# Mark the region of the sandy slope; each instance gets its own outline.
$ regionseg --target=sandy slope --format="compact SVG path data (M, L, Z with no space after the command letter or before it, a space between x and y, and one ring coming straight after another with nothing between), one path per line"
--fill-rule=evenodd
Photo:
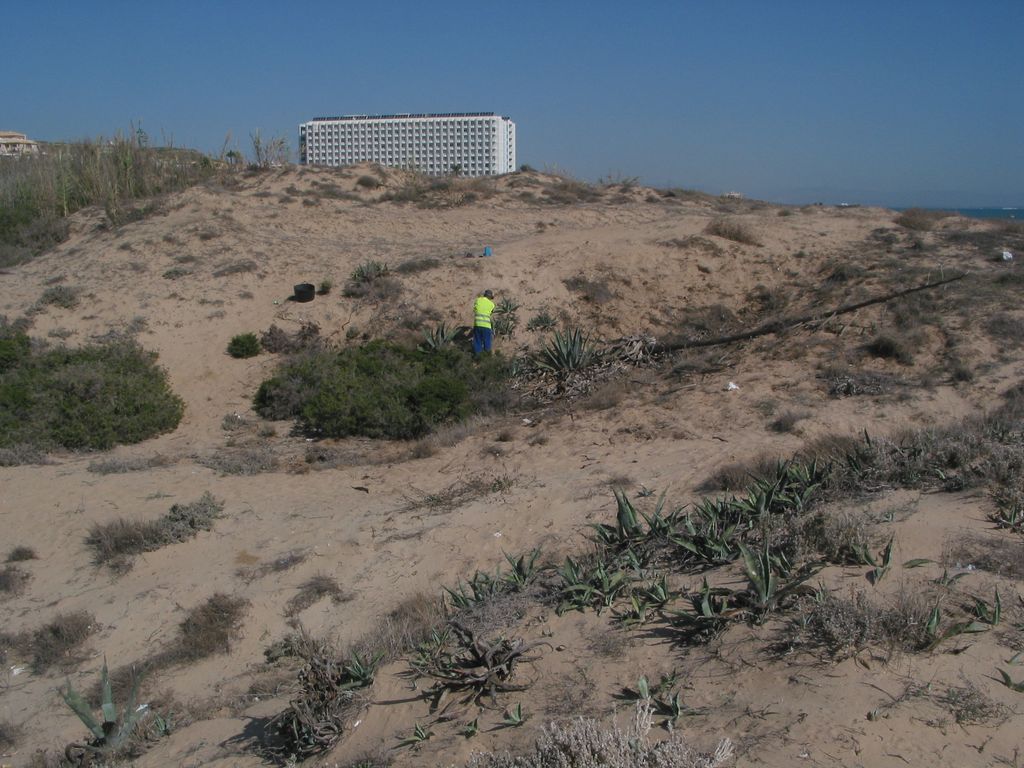
M367 200L380 195L354 183L362 172L281 171L222 188L195 189L165 200L160 215L110 231L100 228L100 214L80 216L71 240L30 264L0 274L0 313L20 317L54 280L82 291L82 303L72 311L51 307L35 315L34 336L60 335L73 345L135 324L139 343L156 352L188 409L176 432L104 455L58 455L50 465L0 468L0 510L5 546L32 545L40 559L23 564L33 575L24 593L0 604L7 631L32 629L59 612L88 609L98 620L86 660L68 673L79 688L94 682L104 657L119 667L170 641L184 612L218 590L250 600L241 637L229 653L162 674L150 690L170 693L200 719L154 746L138 765L260 765L244 748L260 720L284 709L293 672L266 670L262 650L289 631L282 608L305 578L332 575L354 598L340 607L322 599L299 615L310 632L353 643L403 598L496 566L503 555L541 545L553 560L585 547L586 523L606 520L615 512L608 483L665 490L677 504L694 499L696 485L725 463L791 452L822 435L880 433L953 420L991 406L1022 374L1020 351L984 334L979 320L951 315L946 330L979 375L971 385L953 384L942 366L949 340L924 330L913 367L868 358L866 369L903 377L909 384L880 397L830 398L819 368L852 358L874 329L890 323L883 308L861 311L824 330L801 329L711 353L719 370L701 376L640 369L629 374L608 409L561 404L472 425L461 440L438 442L433 455L410 460L407 446L351 441L352 462L331 470L305 471L305 442L281 422L272 437L221 429L228 413L251 417L251 395L278 362L273 354L237 361L223 352L233 334L312 321L337 342L384 334L415 336L417 323L467 323L472 297L485 287L520 301L520 332L500 345L508 355L543 339L524 325L543 308L610 338L642 331L666 338L695 310L723 304L746 326L771 316L751 295L758 286L787 293L790 311L822 308L960 268L984 275L999 268L980 247L951 248L932 233L908 233L893 225L894 213L878 209L780 208L704 197L662 198L644 189L609 190L599 201L557 206L524 199L506 178L495 195L451 209L328 199L314 182L332 182ZM1014 756L1020 737L1019 697L993 680L993 670L1021 639L1006 633L956 642L943 652L882 659L881 652L831 665L800 654L774 660L763 651L776 626L731 630L714 649L682 650L654 633L613 631L606 618L534 608L524 631L555 646L533 670L536 686L501 703L521 702L532 717L523 728L494 730L502 709L480 713L484 733L469 742L444 723L421 751L394 751L395 765L460 765L471 750L528 744L545 720L582 713L610 714L620 687L679 668L688 704L706 711L679 724L704 747L727 735L739 744L739 765L991 765ZM82 540L91 525L123 516L152 518L209 490L226 505L212 533L139 557L123 577L93 565ZM921 556L941 561L949 540L971 529L991 535L983 494L936 495L904 492L871 500L876 507L911 511L882 529L898 536L898 562ZM27 765L34 752L82 737L82 727L55 693L62 673L8 675L0 688L0 719L22 725L23 741L3 762ZM382 670L359 726L325 760L333 766L393 745L430 717L396 663ZM423 257L440 260L434 269L399 276L403 293L385 305L343 297L339 289L356 265L372 258L396 265ZM967 679L1010 710L1002 723L960 727L937 700ZM279 471L227 477L195 461L231 448L231 442L265 445L283 457ZM475 477L505 480L508 487L449 510L409 509L411 501ZM90 461L156 455L168 457L169 465L126 475L89 472ZM710 220L728 213L756 233L760 246L702 234ZM337 288L308 305L287 301L293 283L331 279ZM1009 605L1020 583L981 572L964 585L980 596L999 584ZM864 278L828 289L824 277L836 262L873 267ZM292 569L247 579L244 571L292 552L307 556ZM611 294L604 302L583 300L562 282L578 277L602 283ZM765 424L789 408L806 414L793 432L776 434ZM831 584L865 586L863 568L826 571ZM878 589L915 589L906 571ZM253 694L252 682L270 679L280 695ZM985 226L955 219L942 225L972 232ZM895 244L872 238L876 229L894 233ZM494 259L466 258L491 244Z

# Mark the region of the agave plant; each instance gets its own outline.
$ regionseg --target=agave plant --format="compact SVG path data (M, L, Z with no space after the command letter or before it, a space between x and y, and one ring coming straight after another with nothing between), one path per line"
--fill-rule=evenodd
M753 552L740 542L739 547L741 552L745 573L748 579L748 590L740 594L751 612L750 619L760 622L766 614L777 609L788 599L799 593L815 593L804 584L820 571L821 563L807 563L796 572L784 554L771 552L766 542L762 550ZM784 583L779 580L780 575L787 579Z
M617 488L613 490L617 505L616 525L612 526L605 524L590 524L595 531L597 540L602 544L609 547L623 546L644 537L643 525L640 521L640 516L632 503L621 489Z
M425 340L420 346L421 350L429 352L435 352L454 343L460 332L460 327L449 327L446 322L442 322L437 327L424 331Z
M711 588L705 577L700 591L688 595L691 610L687 612L681 611L668 611L674 622L683 632L685 637L697 642L704 642L720 634L737 615L740 611L731 604L733 596L732 591L724 588Z
M350 278L353 282L360 283L368 283L380 278L387 276L390 270L387 263L371 260L358 265L351 274Z
M861 563L872 567L869 577L871 585L877 585L890 570L893 560L894 535L883 550L876 558L871 552L866 545L855 545L852 550Z
M492 328L495 336L502 338L512 336L518 324L518 318L517 311L521 305L511 298L503 298L495 308L492 320Z
M136 703L142 676L133 674L132 684L124 707L119 713L113 701L113 695L106 660L104 660L101 675L101 707L102 721L98 720L89 705L68 681L60 691L65 702L89 730L93 738L88 744L71 744L66 749L67 758L75 762L71 755L78 754L80 763L82 755L99 754L107 754L116 750L124 745L145 712L145 708L139 708Z
M555 330L552 338L536 357L535 362L539 368L561 374L567 373L585 368L597 360L599 354L589 337L579 329L569 329L564 333Z
M538 547L516 558L504 552L505 557L511 568L510 572L502 576L503 582L515 592L525 588L536 578L538 571L537 560L542 550Z
M594 607L600 612L601 608L611 606L615 599L629 587L631 581L629 575L621 569L609 569L604 562L598 563L588 571L583 564L567 557L564 565L557 571L563 582L558 594L562 601L555 611L560 615L571 609L582 611L588 607Z
M499 577L495 577L478 570L465 584L460 580L454 589L444 587L454 608L458 610L471 608L479 603L487 601L504 592L507 586L506 581Z

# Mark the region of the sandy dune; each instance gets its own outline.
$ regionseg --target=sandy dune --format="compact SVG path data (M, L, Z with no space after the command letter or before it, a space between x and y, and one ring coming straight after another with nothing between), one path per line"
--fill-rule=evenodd
M895 212L870 208L789 208L689 194L668 197L638 186L604 188L598 200L546 204L543 190L558 182L537 173L498 179L470 203L430 208L373 199L402 185L400 175L366 168L340 172L286 170L188 191L163 200L158 214L110 232L98 211L77 216L71 240L29 264L0 273L0 315L22 317L53 283L76 288L82 300L74 310L50 306L33 315L32 336L74 345L126 329L158 357L187 408L175 432L104 454L57 454L49 464L0 468L0 510L5 546L32 546L39 558L20 564L32 575L23 592L0 601L6 632L32 630L59 613L84 610L96 617L82 660L65 670L75 687L89 689L106 657L112 669L142 659L172 641L185 612L218 591L248 600L239 637L228 652L166 670L146 682L146 701L174 701L175 729L135 762L141 766L253 766L266 764L249 749L262 721L286 707L297 669L294 659L267 664L263 651L290 631L284 608L302 583L319 573L335 578L351 600L319 600L297 615L311 634L353 644L406 597L433 593L538 545L552 563L587 549L588 524L614 518L612 485L663 492L677 505L694 501L702 480L729 463L791 454L817 438L943 425L996 406L1024 372L1019 340L985 331L990 312L1020 319L1013 305L978 288L1018 267L992 261L1000 234L992 224L947 217L926 233L897 226ZM835 663L807 651L772 654L783 620L733 628L708 647L682 648L663 632L615 628L610 612L564 613L536 604L511 632L551 643L525 676L534 686L451 723L435 723L399 661L383 667L354 729L318 765L351 765L362 756L388 753L395 766L462 765L473 750L526 747L548 720L629 710L613 695L643 674L654 680L677 669L685 703L697 711L676 724L703 749L728 736L737 744L737 766L1017 765L1022 696L999 683L996 670L1023 648L1020 576L977 569L957 583L950 604L1000 591L1007 616L998 630L953 639L931 652L909 654L873 649ZM915 354L910 365L865 354L861 347L881 330L900 325L889 305L628 371L592 397L521 408L444 433L423 445L325 440L341 459L327 470L306 462L310 442L283 422L267 425L252 414L252 394L280 360L269 353L238 361L224 352L233 334L312 322L337 344L383 335L414 340L439 322L468 323L473 296L486 287L520 302L518 331L497 345L509 357L542 343L547 335L525 327L543 309L606 340L643 332L662 340L832 307L960 271L971 277L901 311L938 314L943 322L903 325ZM926 557L935 564L894 572L875 589L867 585L865 566L828 567L819 578L840 593L863 588L882 598L913 590L950 567L950 545L969 536L994 537L1024 549L1019 534L993 530L985 491L887 491L846 503L849 513L874 515L881 544L895 534L895 563ZM0 686L0 721L20 725L21 739L0 758L4 765L40 765L85 731L57 694L65 671L23 672L30 659L10 656ZM125 516L152 519L209 491L225 506L211 533L137 557L124 575L94 565L83 539L91 526ZM402 291L385 302L342 295L352 269L369 259L387 262ZM829 395L829 366L873 373L888 383L882 393L843 397ZM277 457L277 469L252 475L222 474L201 461L252 449ZM981 724L958 723L948 691L969 685L1000 710ZM475 480L483 490L448 508L415 502ZM331 279L335 289L307 305L288 301L294 283ZM101 474L95 462L157 457L164 463L143 471ZM710 221L740 222L757 246L706 233ZM394 747L420 722L435 734L418 749ZM522 728L495 728L518 701L530 717ZM768 424L789 410L801 415L792 428L774 432ZM953 359L971 369L974 380L957 382L950 372ZM482 732L465 740L459 726L476 715ZM384 186L369 190L356 179L378 172ZM424 258L437 261L419 272L398 267ZM291 553L297 563L279 571L269 566ZM223 428L232 413L243 417L240 430ZM739 570L720 577L741 587ZM476 258L487 244L495 257Z

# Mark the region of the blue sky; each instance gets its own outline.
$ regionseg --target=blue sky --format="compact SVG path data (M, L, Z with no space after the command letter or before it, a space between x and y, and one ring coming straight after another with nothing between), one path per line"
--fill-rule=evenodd
M618 176L718 193L731 190L778 202L856 202L900 206L1024 206L1024 58L1021 54L1024 0L846 2L789 0L665 1L366 2L119 2L38 2L5 4L0 39L5 71L0 83L0 127L46 140L98 137L140 124L154 140L218 153L230 133L229 147L249 151L251 131L284 136L295 149L298 123L320 115L404 112L495 111L517 122L519 162L564 171L586 180Z

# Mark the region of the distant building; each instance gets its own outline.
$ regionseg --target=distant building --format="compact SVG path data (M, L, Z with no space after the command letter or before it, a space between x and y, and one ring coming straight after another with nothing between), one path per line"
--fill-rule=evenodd
M508 173L516 169L515 123L509 118L489 113L445 113L439 114L353 115L337 117L319 117L299 126L299 146L300 164L323 166L342 166L365 162L414 170L430 175L443 175L454 172L467 176L488 176Z
M12 156L33 155L39 153L39 148L38 143L30 139L24 134L6 131L0 131L0 156Z

